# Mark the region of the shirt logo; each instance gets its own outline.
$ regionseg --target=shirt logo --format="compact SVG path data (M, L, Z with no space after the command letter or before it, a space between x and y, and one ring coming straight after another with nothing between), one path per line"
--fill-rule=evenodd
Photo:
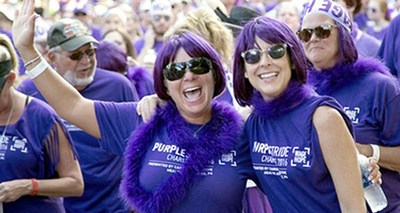
M300 165L303 167L310 167L310 163L308 159L307 161L307 156L311 155L310 154L310 148L306 147L305 146L304 150L299 150L299 147L294 147L292 151L293 155L294 155L293 158L290 163L291 165L291 166L295 167L299 165Z
M359 120L358 117L360 113L360 108L358 107L354 107L354 109L350 109L350 107L343 107L343 109L349 118L351 119L352 123L357 124L358 124Z
M5 160L7 150L14 152L18 152L26 154L27 152L28 154L28 145L27 147L28 142L26 138L22 138L22 139L17 136L13 136L12 138L8 136L0 136L0 160Z
M238 166L237 165L237 163L234 159L236 155L237 154L235 150L231 150L231 152L227 154L222 154L222 155L218 162L220 166L221 165L224 165L229 164L234 167Z
M20 139L15 136L14 136L12 140L12 142L14 142L15 143L10 146L10 151L18 151L18 150L22 153L26 153L28 152L27 145L27 140L26 138Z

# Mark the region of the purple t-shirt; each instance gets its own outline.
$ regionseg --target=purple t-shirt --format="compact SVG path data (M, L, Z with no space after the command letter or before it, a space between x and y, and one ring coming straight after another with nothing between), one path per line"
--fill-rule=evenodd
M374 37L380 41L382 41L387 31L387 27L382 29L383 30L377 31L376 31L372 28L374 27L367 27L365 30L366 33Z
M61 120L56 114L48 105L37 99L33 98L29 104L25 108L19 120L14 124L8 125L4 139L0 140L0 183L17 179L29 179L33 178L40 179L51 179L57 177L56 168L59 162L59 144L58 137L50 137L51 134L56 134L57 129L56 123L61 124ZM25 212L35 213L50 212L59 213L66 212L62 203L62 198L52 198L45 196L23 196L14 202L3 203L4 213L27 213ZM71 139L65 127L61 125L69 141ZM3 133L5 126L0 126L0 132Z
M138 40L134 41L134 43L133 44L137 54L139 55L141 52L144 46L145 42L145 38L139 38ZM156 40L154 44L153 48L156 53L160 50L163 45L163 41L161 40Z
M274 212L340 212L340 207L333 181L328 169L324 161L316 129L312 123L312 117L317 107L325 105L336 109L346 117L339 104L332 98L325 96L320 96L314 95L305 99L301 104L280 116L271 118L266 117L252 113L249 117L245 125L245 133L250 143L250 150L254 169L258 179L261 184L260 187L266 194ZM350 129L351 129L351 123L349 119L345 119Z
M392 20L388 28L388 31L382 41L381 47L380 48L378 52L379 57L385 62L386 66L388 66L390 70L393 75L400 79L400 41L399 43L400 35L400 15L398 16Z
M80 164L85 184L84 194L80 197L70 197L64 199L65 206L68 212L122 212L128 212L122 201L119 197L119 185L121 178L123 163L121 156L109 152L101 148L99 144L99 140L66 121L64 121L72 137L75 142L77 151L79 155ZM136 92L132 84L123 75L99 69L97 69L92 83L87 86L84 90L80 91L81 95L88 99L119 102L134 101L138 100ZM30 79L26 79L17 89L25 93L39 98L44 100L44 98Z
M355 128L355 139L357 143L366 144L376 144L380 146L385 146L392 147L400 145L400 92L400 87L397 81L377 72L373 72L337 90L330 94L323 94L333 96L343 107L343 108L352 121ZM381 212L396 212L400 211L400 173L380 167L382 175L382 187L388 200L388 207Z
M352 34L353 40L357 49L358 55L364 57L372 57L376 58L380 45L380 41L368 34L363 32L359 29L357 24L353 22L353 30Z
M184 213L189 212L205 212L212 213L227 212L242 212L242 198L247 178L252 174L250 158L244 143L237 143L236 148L220 158L214 160L201 173L200 178L190 189L187 195L171 212L175 213L180 212ZM96 115L101 133L101 144L103 148L122 155L125 149L127 139L131 134L141 123L141 119L136 113L136 103L109 103L95 102ZM176 149L171 149L166 145L175 145L169 140L165 127L162 127L157 133L147 151L140 174L140 181L144 189L150 191L154 189L158 184L170 176L178 170L186 159L185 150L179 147ZM200 125L187 124L189 128L196 130L200 128Z

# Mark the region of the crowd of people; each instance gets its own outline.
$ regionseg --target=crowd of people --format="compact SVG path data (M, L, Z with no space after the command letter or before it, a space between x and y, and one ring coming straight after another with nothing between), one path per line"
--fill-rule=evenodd
M368 181L381 185L388 201L387 206L380 212L400 212L400 82L400 52L397 41L400 37L400 0L271 0L259 1L221 0L142 0L101 2L88 0L59 2L57 11L53 11L38 0L25 0L19 4L2 1L0 15L0 212L128 212L158 213L181 212L370 212L363 195L363 183L356 155L369 156L371 172Z

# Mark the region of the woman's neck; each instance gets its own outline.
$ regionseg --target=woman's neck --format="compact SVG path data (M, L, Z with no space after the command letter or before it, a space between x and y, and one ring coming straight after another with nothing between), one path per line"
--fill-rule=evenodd
M374 28L373 26L374 31L380 31L386 27L388 26L389 22L387 20L383 19L379 19L375 21L375 23Z
M10 89L6 94L2 94L0 102L0 125L6 125L15 123L19 118L22 113L23 107L24 109L24 104L21 104L25 99L26 96L21 93L17 92L14 88L10 88Z
M211 106L210 106L202 112L197 115L189 115L186 113L182 113L179 109L179 112L181 115L186 121L187 122L192 124L196 124L200 125L209 122L212 116L212 110Z

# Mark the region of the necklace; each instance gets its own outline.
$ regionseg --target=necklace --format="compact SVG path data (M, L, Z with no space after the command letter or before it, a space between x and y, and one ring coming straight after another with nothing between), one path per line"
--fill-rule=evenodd
M207 123L204 124L200 127L194 132L193 137L198 138L198 134L200 131L201 129L202 131L203 127L205 127Z

